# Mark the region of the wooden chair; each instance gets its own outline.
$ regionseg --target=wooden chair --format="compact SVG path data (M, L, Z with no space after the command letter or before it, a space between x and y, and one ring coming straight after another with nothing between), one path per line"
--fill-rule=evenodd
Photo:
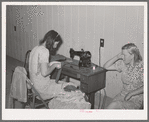
M29 58L31 50L28 50L26 53L25 57L24 68L26 69L27 73L27 77L30 78L29 75Z
M49 101L53 98L45 100L44 101L34 86L33 82L28 78L27 79L27 83L31 86L32 92L31 94L28 94L28 103L30 107L34 109L35 108L40 108L44 106L45 107L48 109L49 109L48 105Z

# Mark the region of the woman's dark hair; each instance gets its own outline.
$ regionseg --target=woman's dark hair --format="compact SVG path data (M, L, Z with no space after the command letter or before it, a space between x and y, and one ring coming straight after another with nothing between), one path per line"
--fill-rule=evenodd
M125 45L121 48L123 49L121 50L128 49L128 51L130 54L134 54L134 62L137 62L142 61L142 55L141 57L140 52L136 45L133 43L129 43Z
M60 35L56 32L57 31L51 30L50 31L46 33L44 37L39 43L39 45L42 45L45 41L46 43L46 48L51 52L53 49L53 45L55 41L60 41L56 39L58 38L57 37Z

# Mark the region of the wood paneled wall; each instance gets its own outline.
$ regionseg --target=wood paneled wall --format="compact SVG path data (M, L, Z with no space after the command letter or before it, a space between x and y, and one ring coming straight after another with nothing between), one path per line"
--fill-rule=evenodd
M102 52L102 56L101 63L102 65L109 59L121 51L121 47L125 44L130 42L134 42L139 48L143 57L143 46L144 36L143 38L144 30L144 6L110 6L88 5L43 5L33 6L25 5L20 6L8 5L6 9L7 10L6 15L6 54L10 56L19 60L24 61L25 54L27 50L31 49L38 44L40 39L50 30L54 29L60 34L63 40L63 43L58 51L58 53L69 57L69 49L74 47L74 50L81 50L82 48L86 51L90 51L92 55L92 62L99 64L99 54L100 38L103 38L105 40L104 49ZM107 94L112 98L120 89L120 77L118 73L112 72L108 72L107 75L106 86Z

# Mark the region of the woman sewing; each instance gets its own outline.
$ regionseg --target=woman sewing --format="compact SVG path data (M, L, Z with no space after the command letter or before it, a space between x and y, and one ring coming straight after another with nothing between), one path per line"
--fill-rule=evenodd
M83 94L78 90L76 88L74 84L70 83L63 82L61 83L56 83L55 80L51 79L50 80L50 75L55 68L60 69L61 67L61 62L49 62L50 53L56 48L60 41L59 38L58 40L59 35L56 31L52 30L48 32L47 32L43 39L43 40L40 41L39 45L33 48L30 54L29 63L29 68L30 78L33 82L36 89L39 93L43 99L55 98L49 103L50 108L56 109L59 108L68 108L72 107L72 104L77 105L73 102L68 102L71 103L70 106L67 106L67 102L65 107L62 101L70 101L70 95L72 99L73 97L73 101L79 100L78 103L80 103L80 100L84 100ZM71 92L71 90L76 90L79 92L73 91L75 92ZM83 106L79 106L79 108L84 108L87 106L81 107ZM83 101L82 104L86 103L87 102ZM63 105L58 107L57 106L61 104ZM77 106L76 106L72 108L77 108Z
M40 94L43 99L46 99L51 98L56 94L57 94L62 91L61 86L61 84L56 84L54 80L50 80L49 77L53 70L56 68L58 69L61 68L61 63L59 62L53 63L51 66L49 62L50 51L51 51L55 48L56 48L60 40L57 39L59 35L56 31L52 30L50 31L49 31L39 43L39 45L33 48L30 54L29 63L29 69L30 77L33 82L35 86L35 87Z
M143 102L143 82L144 82L143 78L143 74L144 72L142 58L140 54L139 50L135 44L133 43L128 43L122 47L122 49L121 53L120 53L109 60L104 64L104 68L105 68L108 70L115 70L119 72L121 72L121 78L123 85L123 87L120 93L114 97L113 101L112 102L107 108L108 109L138 109L142 108Z

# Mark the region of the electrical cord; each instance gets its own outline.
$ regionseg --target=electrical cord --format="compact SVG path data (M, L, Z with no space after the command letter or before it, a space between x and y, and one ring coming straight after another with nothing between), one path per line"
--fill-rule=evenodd
M100 101L101 97L101 90L100 91L99 96L99 100L98 109L104 109L107 95L106 94L106 90L105 89L101 89L103 90L104 90L104 95L103 100ZM101 66L101 47L99 47L99 66Z

